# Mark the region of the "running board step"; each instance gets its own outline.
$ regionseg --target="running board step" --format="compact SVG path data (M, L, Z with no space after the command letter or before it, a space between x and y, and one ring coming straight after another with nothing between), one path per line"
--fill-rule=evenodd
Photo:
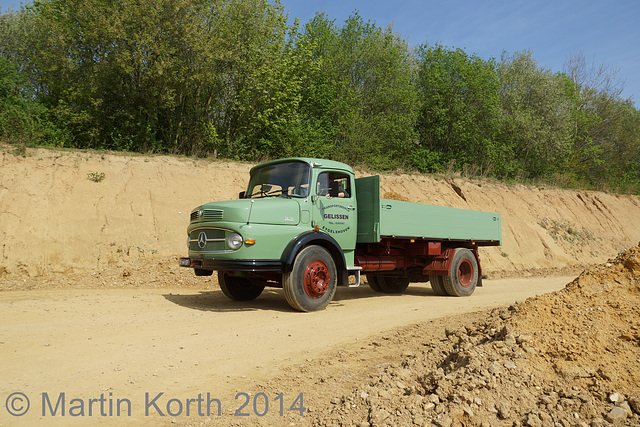
M346 269L350 272L355 272L355 276L356 280L355 284L347 284L347 287L353 288L355 287L359 287L361 283L361 273L362 267L358 266L351 266Z

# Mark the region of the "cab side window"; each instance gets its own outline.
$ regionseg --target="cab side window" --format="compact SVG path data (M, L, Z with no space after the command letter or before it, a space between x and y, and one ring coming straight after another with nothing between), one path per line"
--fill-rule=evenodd
M316 195L323 196L330 198L336 197L343 198L351 198L351 193L350 176L346 174L334 172L322 172L318 178L316 188Z

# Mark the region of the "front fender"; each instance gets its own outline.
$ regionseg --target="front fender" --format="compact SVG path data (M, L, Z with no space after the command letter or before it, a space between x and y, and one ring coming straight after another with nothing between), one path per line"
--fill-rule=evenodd
M328 250L336 263L336 267L341 277L346 275L346 261L342 250L338 242L328 234L312 230L303 233L297 236L289 242L282 254L280 259L282 264L283 272L287 273L291 271L293 264L298 253L305 247L311 244L321 246Z

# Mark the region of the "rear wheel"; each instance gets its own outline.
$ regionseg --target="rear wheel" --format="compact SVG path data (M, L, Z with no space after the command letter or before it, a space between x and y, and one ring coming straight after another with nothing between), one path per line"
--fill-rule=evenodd
M446 291L444 286L443 279L444 276L436 275L431 275L429 279L432 289L435 295L440 296L444 296L448 295Z
M383 292L380 286L379 280L378 276L373 275L371 274L367 274L366 278L370 288L376 292Z
M403 293L407 288L410 282L409 278L404 277L390 276L378 276L378 281L382 292L389 293Z
M474 291L477 285L479 268L477 261L474 255L469 249L463 248L458 248L455 252L448 276L443 276L443 282L445 291L450 295L455 296L470 296Z
M285 296L291 307L297 310L306 312L324 309L332 299L336 291L337 281L337 271L334 260L328 251L320 246L313 245L305 248L298 254L289 273L285 273L283 277L283 285Z
M249 301L258 297L264 289L264 286L254 284L251 279L244 277L239 277L231 276L223 272L218 272L218 282L223 292L228 298L239 301Z

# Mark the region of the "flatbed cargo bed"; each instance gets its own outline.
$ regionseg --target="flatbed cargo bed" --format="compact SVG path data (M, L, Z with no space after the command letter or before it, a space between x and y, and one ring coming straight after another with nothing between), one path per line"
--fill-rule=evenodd
M379 176L356 179L358 211L358 243L372 243L380 241L382 236L417 238L433 240L453 241L457 240L474 241L477 246L497 246L501 244L501 214L393 200L380 198L380 180Z

